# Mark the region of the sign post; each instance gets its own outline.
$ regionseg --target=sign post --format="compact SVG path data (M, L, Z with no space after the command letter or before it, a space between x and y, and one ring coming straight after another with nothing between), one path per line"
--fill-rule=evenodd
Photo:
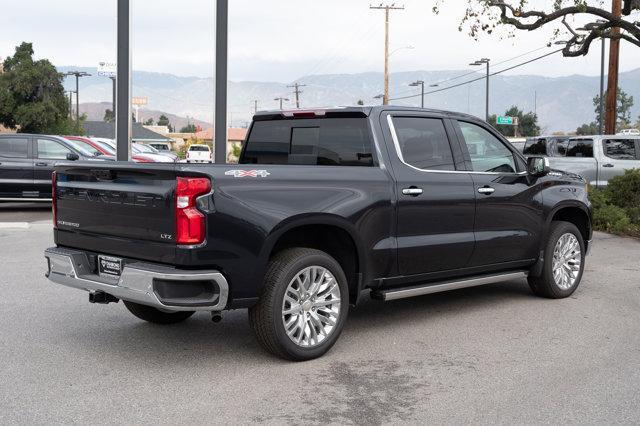
M115 113L116 121L116 155L117 161L130 161L131 157L131 141L132 127L131 104L131 62L130 39L130 27L131 21L129 0L117 0L117 69L116 92L116 109Z
M518 119L517 117L503 116L498 116L496 122L499 125L516 125L516 127L518 123Z
M214 155L215 163L225 164L227 159L227 76L228 68L227 64L228 58L228 0L216 0L216 6L215 51L214 88L215 92L214 121Z

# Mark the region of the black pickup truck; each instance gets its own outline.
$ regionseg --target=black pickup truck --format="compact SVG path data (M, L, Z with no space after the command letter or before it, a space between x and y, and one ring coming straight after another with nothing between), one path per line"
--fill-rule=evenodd
M54 175L54 203L55 247L45 250L50 281L88 291L93 303L123 302L130 312L143 320L163 324L182 322L197 311L208 311L218 321L223 310L249 308L249 320L261 344L271 353L293 360L305 360L323 355L338 340L351 304L355 306L364 290L385 301L480 285L527 278L535 295L561 299L574 293L581 280L592 234L591 211L585 182L581 177L551 170L545 157L531 157L527 160L490 126L474 117L450 112L396 107L362 107L258 113L254 118L238 165L60 163Z

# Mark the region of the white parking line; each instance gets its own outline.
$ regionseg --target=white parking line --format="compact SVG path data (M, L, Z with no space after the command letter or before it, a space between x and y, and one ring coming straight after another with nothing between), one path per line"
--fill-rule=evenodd
M30 224L26 222L0 222L0 229L28 229L30 228Z

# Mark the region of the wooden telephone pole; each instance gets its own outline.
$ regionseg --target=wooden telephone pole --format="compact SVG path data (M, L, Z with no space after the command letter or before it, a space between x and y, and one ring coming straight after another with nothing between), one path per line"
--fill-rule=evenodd
M617 99L618 85L619 63L620 39L615 37L620 34L620 27L612 27L611 32L612 37L610 40L609 62L608 83L605 112L605 134L612 135L616 133L617 115ZM622 0L613 0L612 13L618 17L622 17Z
M295 100L297 109L300 109L300 94L304 93L299 89L302 87L306 87L306 85L297 83L295 83L286 87L290 88L294 88Z
M384 90L383 105L388 105L390 96L389 95L389 33L390 11L395 10L405 10L404 6L395 6L395 3L390 5L385 5L381 4L378 6L370 6L370 9L375 10L385 10L385 49L384 82Z

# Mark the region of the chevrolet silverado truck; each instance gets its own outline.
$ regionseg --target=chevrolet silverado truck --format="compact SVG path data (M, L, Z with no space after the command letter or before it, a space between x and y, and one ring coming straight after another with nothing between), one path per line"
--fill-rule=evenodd
M527 279L534 295L557 299L570 296L580 284L592 235L591 208L583 178L549 169L548 159L539 156L526 159L489 125L473 116L441 111L395 107L353 107L300 111L263 112L255 116L237 165L201 164L66 163L58 165L53 176L55 246L46 250L47 276L54 283L88 291L90 303L122 302L139 319L158 324L180 323L199 311L209 311L216 322L225 310L248 308L249 320L260 344L273 354L291 360L306 360L321 356L335 344L347 320L349 308L369 292L372 298L386 301L499 282Z

